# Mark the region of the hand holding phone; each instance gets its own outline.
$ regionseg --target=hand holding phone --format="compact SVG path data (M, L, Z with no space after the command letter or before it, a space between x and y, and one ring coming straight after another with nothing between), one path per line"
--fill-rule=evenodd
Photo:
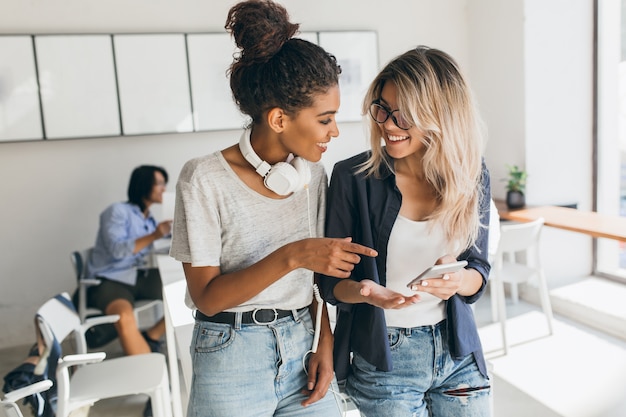
M411 288L415 285L419 284L419 282L425 279L439 278L446 274L456 272L462 269L467 265L467 261L457 261L457 262L442 264L434 265L428 268L424 271L417 277L410 281L407 285L408 288Z

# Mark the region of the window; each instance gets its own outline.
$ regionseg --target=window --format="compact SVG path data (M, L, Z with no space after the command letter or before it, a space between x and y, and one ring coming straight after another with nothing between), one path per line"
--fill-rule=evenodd
M595 175L594 181L596 211L603 213L626 216L626 0L596 0L596 96ZM626 243L602 239L598 239L595 245L595 274L607 276L626 282Z

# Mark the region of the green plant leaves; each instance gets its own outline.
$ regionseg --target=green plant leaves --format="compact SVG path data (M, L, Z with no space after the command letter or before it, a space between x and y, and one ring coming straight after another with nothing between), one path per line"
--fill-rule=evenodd
M526 171L520 168L516 165L507 165L508 173L508 178L502 180L507 181L506 187L507 191L518 191L524 193L526 185L526 180L528 175Z

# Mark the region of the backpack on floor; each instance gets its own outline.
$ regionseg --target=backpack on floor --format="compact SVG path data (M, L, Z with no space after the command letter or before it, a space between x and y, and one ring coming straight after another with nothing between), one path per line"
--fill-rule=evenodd
M57 400L56 385L54 377L55 369L50 377L47 369L40 375L36 375L36 365L28 361L24 361L15 368L8 372L4 377L3 393L7 393L27 386L45 379L51 379L54 385L48 390L43 392L33 394L23 399L23 404L31 409L33 416L38 417L55 417L56 413L56 404ZM38 345L36 343L29 351L28 356L32 358L36 358L40 356ZM57 363L59 355L57 350L56 361L54 358L54 352L49 355Z

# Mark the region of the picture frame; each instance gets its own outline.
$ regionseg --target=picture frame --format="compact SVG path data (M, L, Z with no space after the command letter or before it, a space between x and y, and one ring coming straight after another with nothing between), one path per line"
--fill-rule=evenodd
M35 35L35 40L42 110L47 139L79 138L117 136L121 134L121 130L115 69L111 35Z
M0 40L0 56L11 58L0 60L0 142L43 139L43 130L39 99L39 92L32 36L28 35L1 35Z
M232 97L227 71L232 61L232 57L236 50L235 44L227 33L199 33L187 35L187 44L189 67L191 96L193 104L193 112L194 130L199 131L237 129L243 128L246 122L245 116L241 114Z
M133 34L113 35L117 72L123 135L193 132L193 125L185 37L183 33L178 34Z
M143 135L241 129L249 123L249 118L240 112L233 100L227 72L237 49L229 33L203 33L93 34L70 34L0 35L0 56L12 57L0 62L0 142L52 139L65 139ZM370 82L378 71L377 35L375 31L304 31L294 36L319 45L335 56L342 70L339 80L341 95L341 106L336 117L337 122L362 122L361 103Z
M339 122L355 122L363 120L361 112L363 99L370 83L376 75L379 69L377 35L376 31L320 31L319 36L319 45L335 56L342 69L339 81L340 86L341 100L340 110L335 118Z

